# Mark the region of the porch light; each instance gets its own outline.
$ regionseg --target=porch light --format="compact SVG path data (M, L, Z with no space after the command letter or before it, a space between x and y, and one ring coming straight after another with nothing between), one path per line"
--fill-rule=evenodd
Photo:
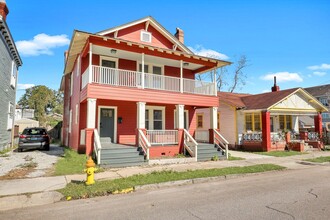
M183 65L184 66L189 66L189 63L188 62L184 62Z
M112 49L110 50L111 54L116 54L117 50L116 49Z

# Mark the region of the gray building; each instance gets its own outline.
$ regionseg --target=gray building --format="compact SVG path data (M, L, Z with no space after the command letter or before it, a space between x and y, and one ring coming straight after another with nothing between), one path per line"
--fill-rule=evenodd
M15 43L12 37L8 26L6 22L6 18L9 11L5 0L0 0L0 150L4 150L12 145L12 135L14 128L14 122L16 90L17 86L18 68L22 65L22 61L16 48Z
M327 107L329 111L327 112L322 113L322 121L323 123L328 122L330 122L330 84L326 84L326 85L317 86L313 87L305 88L305 90L318 99L323 105Z

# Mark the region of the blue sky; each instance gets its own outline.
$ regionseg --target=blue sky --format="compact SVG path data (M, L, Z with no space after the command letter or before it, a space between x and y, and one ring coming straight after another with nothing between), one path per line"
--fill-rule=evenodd
M20 52L23 64L19 72L19 82L18 100L24 92L24 89L32 85L45 85L53 89L58 89L64 68L64 52L67 48L74 29L90 32L96 32L148 16L152 16L168 30L173 34L177 26L184 30L185 44L199 53L215 54L234 63L240 55L246 55L249 61L249 65L245 70L247 77L247 84L239 92L250 93L254 94L269 91L273 83L273 76L277 75L279 85L281 89L297 87L307 87L330 83L330 0L322 0L299 1L291 0L263 1L254 0L210 1L174 1L170 0L164 1L147 0L143 1L118 1L96 0L92 1L76 0L22 1L6 0L10 12L7 18L7 22ZM230 74L233 67L229 67Z

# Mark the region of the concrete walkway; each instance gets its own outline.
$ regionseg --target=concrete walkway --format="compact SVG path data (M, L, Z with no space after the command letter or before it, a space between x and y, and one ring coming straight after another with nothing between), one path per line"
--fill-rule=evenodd
M305 169L310 167L311 163L303 162L303 159L313 158L321 156L330 156L330 151L317 151L306 154L287 157L277 157L267 156L244 152L234 151L229 151L232 156L245 158L245 160L196 162L197 163L163 165L153 166L133 167L110 169L95 175L95 180L113 179L131 176L137 174L146 174L155 171L169 170L178 171L194 170L201 169L220 168L238 166L245 166L268 163L275 164L287 167L289 169ZM0 211L5 210L53 203L59 201L62 197L62 195L54 190L63 188L72 181L83 181L87 177L84 175L66 175L68 176L45 177L31 178L0 181Z

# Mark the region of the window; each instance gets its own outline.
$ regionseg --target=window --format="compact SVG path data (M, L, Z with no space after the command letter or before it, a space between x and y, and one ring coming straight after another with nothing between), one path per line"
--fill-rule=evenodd
M220 112L218 112L217 115L217 129L220 129Z
M12 129L13 125L13 119L14 107L13 103L9 102L8 110L8 114L7 127L8 130Z
M291 130L292 128L292 116L290 115L280 115L279 117L280 129L284 131L285 130Z
M163 130L165 126L165 107L155 106L146 106L145 115L145 128L148 130Z
M259 113L246 113L245 116L245 130L248 131L261 131L261 114Z
M197 114L197 128L203 128L203 114Z
M325 119L330 118L330 113L322 113L322 118Z
M12 62L12 66L11 79L11 85L14 89L16 85L16 83L17 74L18 70L16 64L13 60Z
M328 102L328 98L327 97L323 97L318 100L325 106L329 106Z
M141 34L140 38L141 36L141 41L151 43L152 38L152 34L150 32L142 31L141 30Z

